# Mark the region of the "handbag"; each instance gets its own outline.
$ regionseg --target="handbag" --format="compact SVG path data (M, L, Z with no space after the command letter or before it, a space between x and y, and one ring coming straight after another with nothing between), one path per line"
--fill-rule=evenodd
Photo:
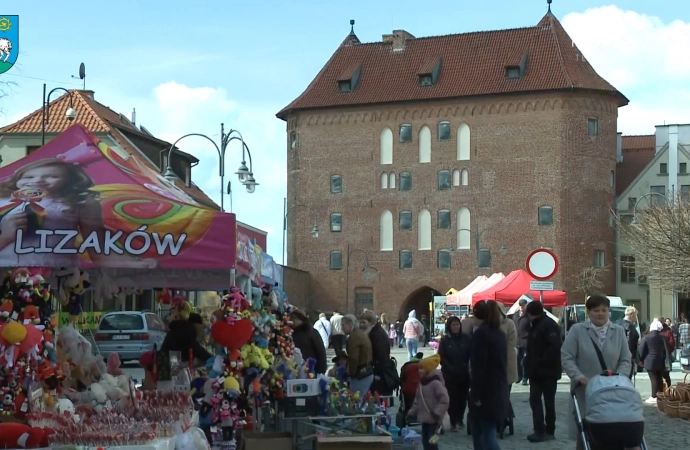
M441 432L442 426L442 424L439 424L436 429L434 433L429 439L429 444L434 445L438 443L439 436ZM421 390L421 386L417 389L420 389L420 395L423 404L428 413L433 417L433 414L430 410L427 405L422 391ZM442 420L442 418L439 419Z
M602 368L603 373L608 373L606 374L611 375L614 373L608 369L604 359L603 355L599 346L594 340L591 336L589 336L592 343L594 347L597 357Z

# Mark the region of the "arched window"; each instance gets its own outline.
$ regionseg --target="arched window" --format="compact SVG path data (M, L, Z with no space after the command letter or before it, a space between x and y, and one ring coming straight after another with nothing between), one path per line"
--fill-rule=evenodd
M469 186L468 171L467 169L463 169L461 173L461 182L462 186Z
M461 179L461 175L460 171L456 169L457 170L454 170L452 175L453 181L453 186L460 186Z
M394 172L391 172L389 175L389 181L388 185L390 189L395 189L396 187L396 176Z
M384 172L381 175L381 189L387 189L388 187L388 173Z
M393 134L391 128L386 128L381 132L380 141L380 163L385 165L386 164L393 164Z
M384 210L381 215L380 220L380 251L393 251L393 217L391 211L387 210Z
M457 217L457 249L471 249L471 221L469 208L462 207L458 210Z
M418 250L431 250L431 217L430 212L426 209L421 209L418 214Z
M462 123L458 128L457 139L457 160L469 160L470 158L471 133L469 127L466 123Z
M419 136L419 163L427 163L431 162L431 133L429 127L425 126L420 129Z

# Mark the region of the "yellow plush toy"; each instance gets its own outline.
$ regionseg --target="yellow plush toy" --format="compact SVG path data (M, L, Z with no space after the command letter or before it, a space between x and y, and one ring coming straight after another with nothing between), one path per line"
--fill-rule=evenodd
M16 321L10 321L3 327L2 332L2 337L11 345L15 345L23 341L27 334L27 330L24 325Z

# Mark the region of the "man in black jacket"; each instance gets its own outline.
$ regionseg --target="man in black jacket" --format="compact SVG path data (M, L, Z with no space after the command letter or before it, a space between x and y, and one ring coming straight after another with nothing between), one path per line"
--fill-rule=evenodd
M526 438L532 442L540 442L554 439L556 419L555 400L558 380L562 377L562 370L560 352L562 341L558 324L546 315L542 303L538 301L531 301L526 308L526 314L529 318L531 325L527 346L527 355L525 365L530 382L530 393L529 400L533 418L534 433Z
M516 327L517 335L517 347L518 351L517 356L517 361L518 379L515 384L522 382L523 386L528 384L528 377L525 368L525 358L527 350L527 343L531 325L528 317L525 312L528 301L522 298L519 302L520 311L514 314L513 317Z

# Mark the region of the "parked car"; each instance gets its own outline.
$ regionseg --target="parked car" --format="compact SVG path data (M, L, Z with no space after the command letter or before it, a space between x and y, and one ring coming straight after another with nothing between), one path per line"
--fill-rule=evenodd
M680 361L681 369L685 371L690 372L690 344L688 344L681 350Z
M96 345L101 356L106 360L111 353L119 354L121 361L138 360L142 353L153 349L154 344L161 346L166 334L166 327L162 319L154 313L146 311L119 311L105 314L101 319L98 328L94 334Z

